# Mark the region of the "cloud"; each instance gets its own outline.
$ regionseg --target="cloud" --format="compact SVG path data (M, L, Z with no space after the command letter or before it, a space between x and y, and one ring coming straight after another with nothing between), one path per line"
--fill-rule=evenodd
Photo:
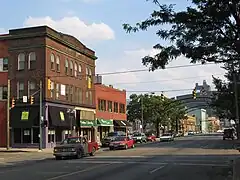
M123 89L127 89L127 91L133 91L137 92L142 91L158 91L159 94L161 91L176 90L171 92L163 92L168 96L174 96L188 93L192 93L190 89L193 89L196 83L202 84L203 80L206 80L208 84L212 85L212 75L223 77L224 70L220 68L220 65L204 65L191 67L179 68L172 68L161 70L157 70L153 72L148 72L146 67L143 66L141 62L141 58L147 55L152 55L156 54L157 50L145 49L138 49L134 50L128 50L124 51L123 56L118 58L113 61L109 59L99 59L97 62L97 72L118 72L123 70L146 69L146 71L142 72L131 73L123 74L107 75L103 76L103 79L106 84L111 84L115 86ZM190 60L184 57L180 57L169 64L167 67L178 66L191 65ZM188 89L184 91L176 91L184 89ZM127 93L131 94L132 92Z
M87 42L97 41L110 40L114 39L114 32L107 24L103 23L96 23L88 24L77 17L75 16L69 17L65 17L61 19L52 19L51 17L48 16L44 17L28 17L25 21L23 25L27 27L43 25L47 25L52 28L62 32L65 33L72 35L79 39L80 41Z

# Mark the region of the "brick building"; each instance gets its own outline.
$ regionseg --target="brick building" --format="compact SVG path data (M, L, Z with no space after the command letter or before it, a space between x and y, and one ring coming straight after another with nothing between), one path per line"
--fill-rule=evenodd
M97 107L96 112L96 116L98 127L98 136L99 136L101 140L108 132L117 131L122 131L126 132L131 125L127 120L126 113L126 91L113 88L113 86L107 86L100 83L99 84L95 84L96 96L96 103Z
M6 146L6 133L7 135L6 127L7 127L6 123L6 119L7 97L7 90L8 72L8 51L7 40L4 38L8 35L0 35L0 39L1 37L2 39L0 42L0 83L0 147Z
M74 37L56 31L46 26L40 26L38 27L26 28L10 30L8 35L0 36L0 41L7 41L8 53L9 67L8 77L11 82L11 92L10 96L15 99L15 105L10 112L11 140L11 145L14 147L38 146L39 142L39 116L40 96L39 90L40 82L42 82L43 95L42 122L48 126L42 126L43 136L43 148L50 147L63 140L66 135L78 133L86 135L91 139L95 138L97 129L93 126L95 121L96 112L95 97L95 91L92 82L95 72L95 52L89 49ZM25 102L23 97L27 97L28 102ZM0 49L3 47L1 44Z

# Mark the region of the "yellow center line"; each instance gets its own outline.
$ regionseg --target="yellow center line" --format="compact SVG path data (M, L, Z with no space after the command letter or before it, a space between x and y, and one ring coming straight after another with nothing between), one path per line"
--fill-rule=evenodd
M82 170L69 173L57 176L47 179L45 180L54 180L70 176L85 172L92 171L90 170L96 169L102 167L108 166L112 164L103 164L105 165L92 166L94 167L87 168Z

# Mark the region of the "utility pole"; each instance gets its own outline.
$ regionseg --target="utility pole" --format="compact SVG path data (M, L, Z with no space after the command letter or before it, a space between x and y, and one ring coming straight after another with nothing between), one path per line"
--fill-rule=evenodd
M39 97L40 95L39 102L39 149L41 152L42 148L42 123L43 119L42 112L42 100L43 102L42 93L42 82L40 79L40 83L39 85L40 89L39 94L40 92Z
M141 118L142 130L142 134L143 132L143 124L144 118L143 105L143 95L141 98Z
M237 138L240 139L239 134L240 136L239 127L239 113L238 98L238 92L237 83L238 85L235 71L233 73L234 87L235 99L235 103L236 117L237 132Z
M11 149L10 148L10 81L8 78L8 85L7 83L8 88L7 97L7 128L6 126L7 131L6 146L7 150Z

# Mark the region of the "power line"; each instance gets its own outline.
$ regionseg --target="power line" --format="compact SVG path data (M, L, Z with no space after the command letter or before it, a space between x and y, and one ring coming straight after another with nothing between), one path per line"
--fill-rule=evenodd
M135 84L148 83L163 82L175 81L180 80L194 79L194 78L209 77L205 75L206 76L195 76L187 77L172 79L159 80L149 81L144 81L128 82L124 82L112 84L110 85L118 85L131 84ZM216 75L225 75L223 74L212 74L213 76Z
M145 93L154 92L152 93L161 92L174 92L185 91L194 90L192 89L170 89L168 90L146 90L148 91L144 90L140 91L141 90L126 90L126 92L132 92Z
M123 74L131 73L140 72L145 72L150 70L148 69L139 69L135 70L131 70L121 71L111 72L101 73L97 73L97 75L102 75L100 76L108 75ZM174 69L178 68L182 68L195 67L200 66L213 65L217 65L214 63L208 63L206 64L195 64L185 65L171 66L164 69L156 69L159 70Z

